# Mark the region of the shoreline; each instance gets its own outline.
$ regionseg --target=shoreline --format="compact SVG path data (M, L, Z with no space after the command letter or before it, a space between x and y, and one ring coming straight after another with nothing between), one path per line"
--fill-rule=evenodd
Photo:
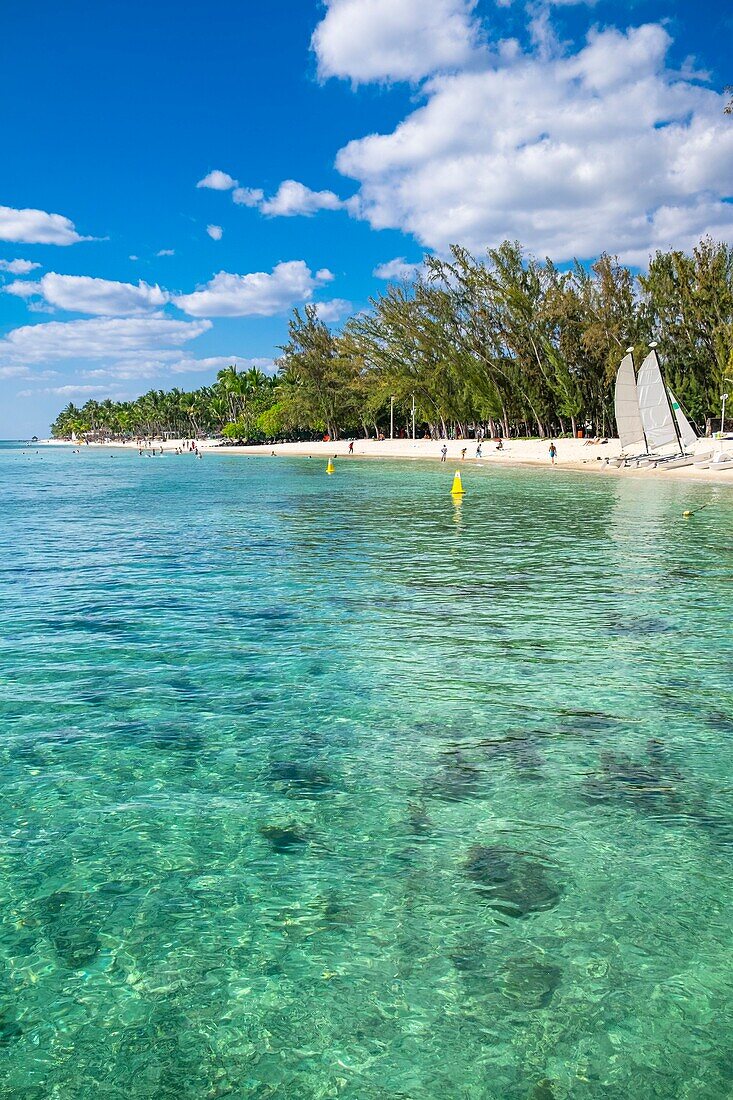
M447 446L446 465L463 469L500 467L545 469L610 475L626 478L660 478L668 480L718 484L733 487L733 470L715 470L684 467L676 469L654 468L627 469L608 464L605 460L617 458L621 451L619 439L609 438L605 445L572 438L555 440L558 456L554 467L549 458L549 439L508 440L501 452L491 440L482 442L482 458L476 458L477 441L473 440L425 440L397 439L380 441L362 438L354 440L354 454L348 455L349 441L261 444L246 446L220 446L216 440L201 440L196 443L202 454L240 455L258 457L292 457L328 459L376 460L380 459L441 462L441 447ZM38 441L34 446L74 447L83 452L86 448L140 450L135 442L84 443L51 439ZM169 453L181 448L182 440L155 441L150 445ZM697 450L701 455L723 445L723 441L700 439ZM464 446L466 450L465 460L460 456Z

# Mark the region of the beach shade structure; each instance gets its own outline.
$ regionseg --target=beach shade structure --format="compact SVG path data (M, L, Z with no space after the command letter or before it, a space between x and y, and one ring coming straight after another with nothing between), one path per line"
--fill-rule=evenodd
M327 475L331 475L335 473L335 467L331 458L329 458L326 470Z
M456 470L454 476L451 491L451 495L455 497L461 496L465 494L465 490L463 489L460 471Z

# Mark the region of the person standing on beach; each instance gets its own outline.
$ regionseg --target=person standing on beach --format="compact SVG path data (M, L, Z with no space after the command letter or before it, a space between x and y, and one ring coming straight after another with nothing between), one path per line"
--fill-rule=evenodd
M551 462L554 466L556 460L557 454L557 450L554 442L550 442L549 454Z
M478 459L482 457L482 448L480 440L476 449L476 458Z
M466 456L467 449L468 448L464 447L461 452L461 457L462 461L464 461Z
M349 443L348 453L349 455L353 455L354 451L354 442L352 439Z
M447 445L446 447L445 443L441 449L441 462L446 462L447 456Z

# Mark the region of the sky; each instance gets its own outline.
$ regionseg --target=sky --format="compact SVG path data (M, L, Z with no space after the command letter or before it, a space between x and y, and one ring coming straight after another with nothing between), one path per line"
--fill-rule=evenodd
M150 389L192 388L211 383L229 362L273 371L292 308L315 302L323 319L337 326L393 280L411 276L426 253L443 254L456 242L479 253L509 237L540 257L590 262L604 250L639 268L657 248L690 248L705 234L733 243L733 116L723 114L725 85L733 82L733 8L716 0L595 0L267 0L149 1L91 4L86 0L4 0L0 49L2 116L0 166L0 439L44 435L61 407L93 398L130 399Z

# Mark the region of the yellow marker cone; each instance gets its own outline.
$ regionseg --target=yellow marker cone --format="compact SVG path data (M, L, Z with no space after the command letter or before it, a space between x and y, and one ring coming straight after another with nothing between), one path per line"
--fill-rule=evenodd
M326 474L330 475L335 473L335 468L333 462L331 458L329 458L326 470Z
M460 471L456 470L453 481L451 491L451 495L456 496L461 496L465 494L462 484Z

